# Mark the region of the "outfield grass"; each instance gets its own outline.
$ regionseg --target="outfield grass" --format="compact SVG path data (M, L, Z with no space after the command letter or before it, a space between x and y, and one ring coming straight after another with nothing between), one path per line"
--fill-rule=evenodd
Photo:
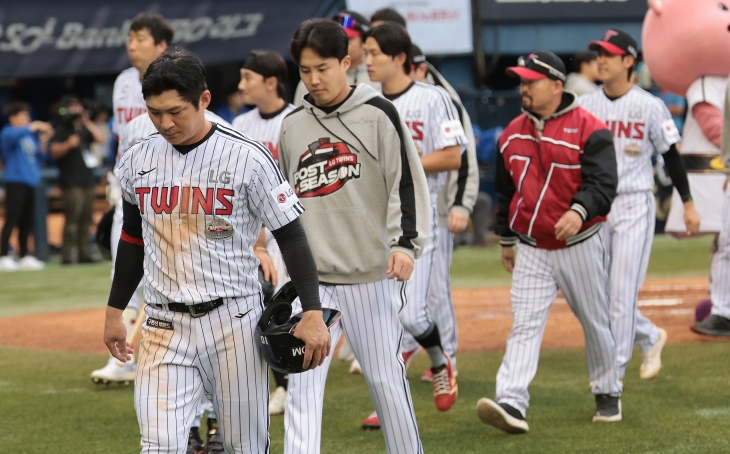
M645 381L638 380L638 359L634 360L628 371L623 399L624 422L612 424L591 424L594 401L587 388L588 381L583 351L579 349L550 350L543 352L539 371L531 387L532 406L527 413L532 432L519 436L510 436L481 424L475 413L476 401L483 396L493 396L495 376L502 356L501 352L459 354L460 394L456 405L448 413L438 413L433 405L430 384L419 382L418 377L427 364L425 354L415 359L409 374L420 431L426 453L480 453L484 452L555 453L715 453L730 452L730 438L727 433L730 422L730 344L668 345L664 356L665 368L655 380ZM103 362L103 355L68 352L54 352L0 346L0 407L2 411L3 429L0 433L0 452L34 454L139 453L138 432L131 387L93 385L88 378L89 369ZM331 368L325 400L322 445L322 453L383 453L384 445L381 432L361 432L359 424L372 408L363 377L347 375L347 364L337 363ZM272 454L283 451L283 417L273 417L271 426Z
M709 272L710 260L710 246L713 238L709 236L678 241L668 236L660 235L655 237L648 272L648 278L707 276ZM472 248L466 247L457 248L454 252L451 271L453 287L480 287L490 285L510 285L511 275L504 270L500 260L501 249L497 244L489 247Z

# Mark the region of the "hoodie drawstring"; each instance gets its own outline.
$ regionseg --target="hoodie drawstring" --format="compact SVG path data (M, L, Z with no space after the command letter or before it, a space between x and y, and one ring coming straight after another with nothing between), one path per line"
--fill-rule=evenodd
M359 153L361 152L355 146L336 134L324 125L320 120L314 111L314 109L310 107L310 111L320 126L324 129L329 133ZM344 124L340 118L339 112L337 112L337 118L340 123L347 129L350 134L354 136L363 147L369 156L377 161L377 157L373 156L356 135Z

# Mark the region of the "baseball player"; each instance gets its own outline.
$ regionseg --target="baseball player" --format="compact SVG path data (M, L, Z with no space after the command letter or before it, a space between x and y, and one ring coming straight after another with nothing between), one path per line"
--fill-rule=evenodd
M204 67L196 55L182 49L164 52L146 71L141 85L150 117L158 132L129 149L121 159L117 171L123 194L124 222L117 255L117 265L108 303L104 340L113 356L125 363L133 353L121 315L140 281L144 281L147 320L144 325L135 389L135 404L142 437L142 452L184 453L191 424L203 392L211 399L219 419L224 448L229 453L268 453L268 372L252 337L263 306L253 246L264 223L277 239L304 311L295 335L306 343L302 366L313 369L322 363L330 350L330 339L322 319L315 263L298 217L304 210L265 147L224 126L205 120L204 111L210 103L210 93L206 88Z
M301 219L310 239L321 281L320 292L323 304L343 312L342 322L331 330L332 341L336 343L343 330L360 364L383 428L387 453L423 453L401 352L402 326L397 315L405 305L409 278L426 242L430 223L427 181L420 165L415 147L395 107L367 85L349 86L346 79L351 58L347 54L347 36L339 25L325 18L305 21L296 32L291 45L291 53L309 92L302 107L289 114L282 123L279 164L306 210ZM320 369L290 376L285 418L285 453L319 453L324 389L330 357Z
M635 342L644 354L639 376L645 380L657 375L661 367L661 353L668 334L641 314L638 308L638 293L646 275L654 232L656 215L652 161L654 152L662 155L673 184L684 201L684 219L688 234L698 233L700 221L692 200L686 173L677 148L681 138L669 111L661 100L631 83L630 76L634 71L637 54L637 43L631 35L621 29L613 29L606 32L603 40L590 42L589 48L598 52L599 75L603 86L579 98L580 105L603 121L612 133L615 147L619 181L616 196L607 221L603 226L607 248L611 257L610 272L610 302L611 324L616 341L618 379L622 380L631 357Z
M444 87L457 109L461 123L468 140L466 152L462 154L461 168L448 172L446 182L437 199L438 213L438 243L434 252L433 266L428 295L428 308L431 316L438 327L444 350L451 358L455 376L458 375L456 368L456 354L458 346L458 332L451 290L450 272L455 234L466 229L477 197L479 186L479 174L477 165L475 141L470 119L458 95L436 69L426 61L426 57L418 46L413 45L413 65L409 76L414 81ZM367 430L380 428L380 422L374 411L360 424ZM411 334L406 332L404 339L404 351L412 351L417 349L419 345ZM433 381L433 373L429 367L421 376L422 381Z
M113 114L112 129L121 141L125 141L123 131L128 122L148 111L142 95L141 76L152 61L164 52L172 41L174 32L160 14L140 13L131 22L128 34L127 53L132 67L122 72L116 79L113 89ZM91 373L92 380L97 383L122 382L132 382L135 377L136 365L134 361L124 364L118 363L115 358L110 357L106 366ZM117 240L120 236L122 227L122 197L119 184L113 172L108 172L108 200L115 208L112 226L111 247L112 263L115 263L117 248ZM132 296L123 318L128 332L132 332L132 327L140 311L141 289ZM117 160L128 147L124 147L120 144ZM130 139L125 142L130 146L137 142ZM116 270L113 266L111 278Z
M432 214L431 232L421 257L416 263L407 304L399 316L403 325L419 344L410 350L404 350L404 360L407 365L421 346L428 353L433 377L434 397L437 408L441 411L449 410L457 398L458 390L451 357L443 349L438 325L430 319L428 305L435 250L439 240L437 196L445 184L448 171L459 170L467 141L456 108L446 92L441 88L410 80L412 44L406 29L394 22L386 22L368 32L365 45L367 67L371 78L382 83L384 96L393 102L407 125L419 153L422 166L428 179Z
M711 274L718 277L711 280L711 309L708 318L696 320L692 328L696 332L708 335L730 337L730 281L727 277L730 269L730 191L728 187L728 169L730 169L730 96L725 95L724 120L722 138L722 160L725 167L726 177L724 190L725 194L722 211L722 222L721 229L717 242L717 251L713 256L711 268ZM730 92L730 83L727 88Z
M503 266L513 274L511 296L513 323L505 355L497 376L495 401L485 398L479 400L477 410L481 421L509 433L524 433L530 430L525 417L529 401L528 387L537 370L541 342L550 308L559 288L584 329L589 374L595 385L591 388L597 402L593 422L621 421L622 415L620 396L623 388L617 379L614 336L610 329L608 260L602 225L614 199L618 178L613 140L604 123L580 107L574 93L563 90L566 69L561 59L551 52L536 52L518 60L519 66L507 68L508 76L519 77L523 113L511 122L500 137L495 188L500 202L495 232L501 236ZM520 244L516 259L514 247L519 240Z
M348 54L351 60L351 65L347 73L348 84L352 86L356 86L361 83L364 83L379 91L380 84L370 80L363 57L364 34L370 29L370 22L363 16L357 12L344 10L331 18L340 24L347 34L348 40ZM307 93L306 87L302 80L296 87L293 104L300 107L303 103L303 98Z
M282 121L295 107L283 100L288 70L285 60L278 52L267 50L255 50L250 53L241 70L241 79L238 87L242 94L245 104L257 106L252 110L233 119L233 128L266 146L274 159L278 161L279 149L279 139ZM278 245L269 231L265 231L266 246L257 251L268 255L275 272L271 280L275 292L289 280ZM284 414L286 399L287 380L284 374L272 370L277 387L270 397L269 410L272 415Z

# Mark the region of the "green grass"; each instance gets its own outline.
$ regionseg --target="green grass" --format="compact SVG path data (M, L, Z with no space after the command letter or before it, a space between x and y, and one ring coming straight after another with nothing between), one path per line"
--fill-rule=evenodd
M647 277L654 278L707 276L709 272L710 260L710 246L713 238L709 236L678 241L668 236L661 235L655 237ZM451 267L452 283L453 287L475 287L499 285L509 285L511 281L511 275L504 270L500 260L501 249L497 244L489 247L477 248L460 247L455 250Z
M548 453L718 453L730 451L727 428L730 424L730 361L730 344L668 345L664 355L665 367L656 379L644 382L638 379L639 362L636 357L628 371L623 399L624 422L612 424L594 424L590 422L595 403L587 388L588 381L583 351L579 349L548 350L542 353L540 368L530 389L532 400L528 415L531 432L521 436L510 436L481 424L475 414L475 403L481 396L493 396L496 373L502 357L501 351L459 355L460 393L456 406L446 413L437 412L432 401L430 385L417 379L428 363L425 355L419 356L412 365L409 375L422 440L426 453L470 453L493 452ZM75 454L140 452L132 387L96 386L88 378L89 371L105 362L104 355L0 347L0 397L3 425L0 441L0 452ZM384 445L381 432L361 432L359 424L373 408L363 378L347 374L347 364L334 363L330 372L325 401L322 443L322 453L383 453ZM271 427L272 453L283 452L283 417L273 417Z
M0 317L79 309L100 308L105 307L111 285L111 261L92 265L62 266L57 263L48 263L45 269L40 271L27 271L8 273L0 273Z

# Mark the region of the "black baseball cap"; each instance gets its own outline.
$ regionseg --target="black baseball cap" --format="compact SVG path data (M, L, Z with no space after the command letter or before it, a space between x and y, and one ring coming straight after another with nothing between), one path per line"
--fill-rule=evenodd
M563 62L556 54L546 51L538 51L525 56L518 58L518 66L506 68L506 72L508 76L522 78L528 80L538 80L546 78L565 82L566 78L565 74L566 70Z
M422 63L425 63L427 60L426 56L419 46L415 45L417 44L412 44L412 60L414 64L414 65L418 65Z
M590 42L588 48L595 51L601 48L607 52L614 55L630 55L637 59L638 55L638 46L636 40L626 31L617 28L615 29L610 29L605 32L603 39Z
M360 36L370 30L370 21L365 16L353 11L345 10L332 17L332 19L340 24L346 32L348 38L352 38Z

